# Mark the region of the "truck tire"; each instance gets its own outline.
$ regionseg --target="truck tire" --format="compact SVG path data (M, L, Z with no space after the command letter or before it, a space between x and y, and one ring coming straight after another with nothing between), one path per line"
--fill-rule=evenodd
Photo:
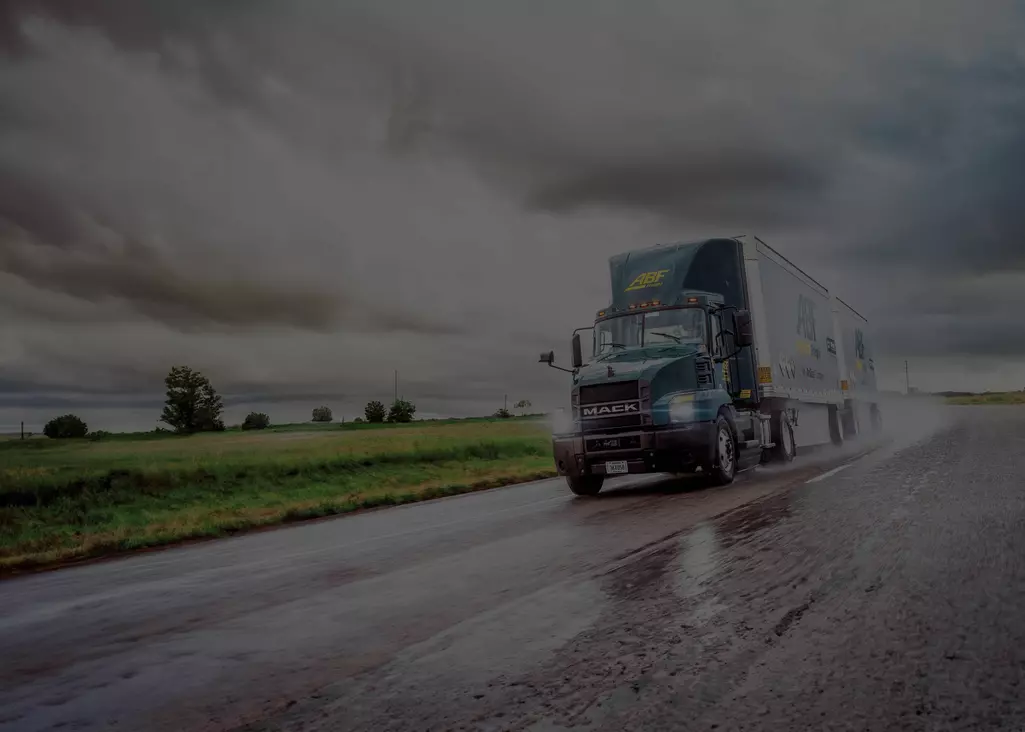
M844 439L843 428L841 422L840 410L835 406L830 405L828 408L828 415L830 438L832 443L836 446L842 446Z
M882 416L877 404L873 404L870 408L870 420L873 433L879 433L882 429Z
M857 420L855 407L852 405L844 408L843 413L842 423L844 439L853 439L859 435L859 429Z
M582 475L580 476L567 476L566 480L570 489L575 495L582 496L594 496L598 494L603 486L604 476L600 475Z
M791 463L796 455L796 444L794 438L792 426L788 424L782 411L772 412L771 425L771 431L774 447L768 450L763 451L762 463L774 462Z
M721 486L731 484L736 476L737 456L736 445L730 423L720 414L716 421L715 446L714 461L709 470L710 478L713 485Z

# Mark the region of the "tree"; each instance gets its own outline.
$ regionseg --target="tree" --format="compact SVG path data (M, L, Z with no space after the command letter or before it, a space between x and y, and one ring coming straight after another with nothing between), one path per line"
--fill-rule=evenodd
M521 399L514 405L514 409L524 410L529 409L532 405L530 401L526 399Z
M205 431L220 431L225 429L221 416L223 405L221 398L216 392L206 377L186 366L173 366L165 379L166 397L165 404L160 421L170 425L176 432L186 434Z
M313 409L312 416L312 422L333 422L333 417L332 410L326 406L323 406Z
M243 422L241 427L243 430L264 429L270 426L270 420L268 415L263 413L251 412L246 417Z
M500 408L495 412L493 416L497 418L506 419L510 418L512 416L508 409Z
M77 416L72 414L67 414L55 418L49 421L44 427L44 435L49 438L56 439L79 438L85 437L88 432L87 424Z
M388 412L387 421L391 423L406 423L411 422L416 410L415 406L412 402L401 399L396 399L392 404Z
M369 401L365 408L365 413L366 421L372 423L379 423L384 422L386 415L385 407L379 400Z

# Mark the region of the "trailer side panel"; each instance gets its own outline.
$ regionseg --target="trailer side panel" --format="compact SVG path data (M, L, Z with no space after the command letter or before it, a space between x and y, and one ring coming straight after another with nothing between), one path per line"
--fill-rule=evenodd
M784 398L811 404L843 404L830 295L824 287L761 241L757 241L754 245L745 247L746 259L756 259L757 266L748 266L749 277L757 277L761 303L754 314L759 363L759 380L764 381L771 372L771 383L761 384L762 396L768 398Z

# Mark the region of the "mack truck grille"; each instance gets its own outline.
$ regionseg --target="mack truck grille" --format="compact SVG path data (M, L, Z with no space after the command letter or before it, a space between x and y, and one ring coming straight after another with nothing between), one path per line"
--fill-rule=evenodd
M582 432L589 433L633 428L642 425L641 402L639 392L639 385L637 381L584 386L579 389L579 400L574 411L578 411Z
M613 402L635 400L639 398L637 381L582 386L579 391L579 401L580 405L598 404L608 402Z

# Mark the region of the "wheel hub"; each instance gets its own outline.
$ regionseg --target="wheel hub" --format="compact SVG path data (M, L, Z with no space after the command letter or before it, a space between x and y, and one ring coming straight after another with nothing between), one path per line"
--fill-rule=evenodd
M729 435L725 430L720 430L718 439L719 447L720 465L724 472L728 474L732 473L733 463L733 445L732 440Z

